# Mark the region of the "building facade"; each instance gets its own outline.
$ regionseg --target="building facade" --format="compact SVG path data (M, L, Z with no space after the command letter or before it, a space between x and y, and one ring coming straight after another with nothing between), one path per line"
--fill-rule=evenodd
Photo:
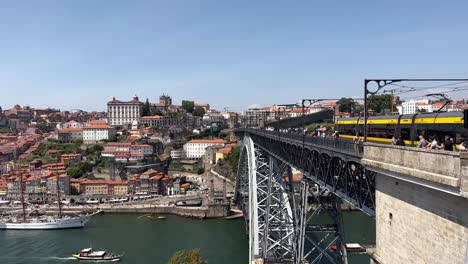
M215 145L224 145L224 140L220 139L216 139L214 140L192 140L188 142L184 145L184 149L186 152L187 158L192 159L196 159L200 158L205 154L206 150L207 147Z
M87 144L90 144L97 143L104 140L109 140L113 138L116 134L116 130L112 126L106 125L90 125L92 126L84 127L83 130L83 142Z
M65 128L58 131L57 138L59 141L66 142L71 142L77 140L82 140L83 138L83 129L81 128Z
M139 101L138 97L135 96L131 101L126 102L114 99L107 103L108 109L108 114L109 124L113 126L125 126L131 124L134 120L138 120L142 116L142 112L143 102Z

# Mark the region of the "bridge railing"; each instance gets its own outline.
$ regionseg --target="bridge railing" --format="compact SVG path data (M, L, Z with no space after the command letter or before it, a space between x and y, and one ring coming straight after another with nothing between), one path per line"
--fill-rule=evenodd
M339 138L304 135L297 133L290 133L274 131L270 131L261 129L246 128L242 128L235 131L242 132L246 132L277 139L288 139L306 143L311 144L322 146L327 148L331 148L344 151L356 155L361 156L363 152L363 146L361 141L359 144L354 143L352 140Z

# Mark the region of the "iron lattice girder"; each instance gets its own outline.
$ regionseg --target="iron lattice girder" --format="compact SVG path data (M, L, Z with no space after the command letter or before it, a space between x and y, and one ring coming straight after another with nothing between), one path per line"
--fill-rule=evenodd
M291 207L291 196L282 177L282 172L276 159L254 144L249 137L244 138L239 164L236 188L236 200L240 205L246 217L246 223L249 229L250 260L260 257L267 261L273 259L276 261L286 261L283 263L296 263L298 248L297 242L301 241L298 237L297 229L293 220L293 211ZM267 263L279 263L277 262L264 262ZM249 195L248 199L244 195Z
M301 171L310 180L328 189L340 197L371 216L375 216L375 174L371 171L365 170L360 161L360 157L341 150L336 150L331 147L324 148L310 144L305 144L296 140L285 139L284 136L277 138L259 133L248 133L255 143L265 151L279 160Z

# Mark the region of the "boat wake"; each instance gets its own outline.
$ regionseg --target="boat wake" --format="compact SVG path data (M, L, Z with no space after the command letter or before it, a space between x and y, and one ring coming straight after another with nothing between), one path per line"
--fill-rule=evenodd
M75 260L75 258L73 257L49 257L49 259L62 260Z

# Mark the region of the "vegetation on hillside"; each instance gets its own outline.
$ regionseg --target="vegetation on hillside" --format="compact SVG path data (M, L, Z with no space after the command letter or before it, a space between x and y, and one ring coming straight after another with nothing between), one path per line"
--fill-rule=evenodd
M208 264L207 260L203 258L199 249L193 249L186 252L185 250L178 251L172 256L168 263L169 264Z

